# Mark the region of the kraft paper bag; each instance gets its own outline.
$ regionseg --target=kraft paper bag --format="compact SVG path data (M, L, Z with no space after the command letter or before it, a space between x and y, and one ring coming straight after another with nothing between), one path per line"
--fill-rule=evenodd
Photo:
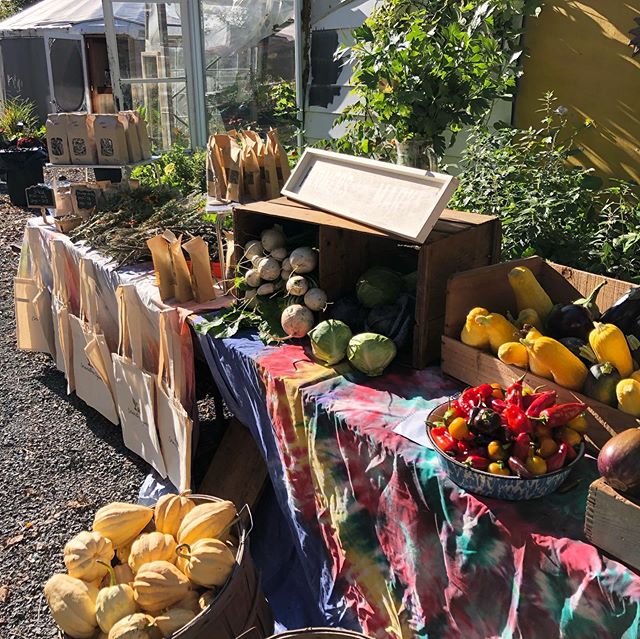
M156 383L157 393L157 424L167 476L177 489L181 491L190 489L191 475L192 437L193 423L179 399L173 354L180 350L169 346L179 342L180 338L171 327L166 314L174 311L163 311L160 315L159 341L160 345L158 371Z
M53 324L50 294L37 275L32 278L14 278L14 298L17 339L17 345L20 350L48 353L55 357L55 340L53 332Z
M290 171L287 154L280 142L277 130L272 128L267 134L269 146L276 158L276 165L277 177L280 189L284 186L290 175Z
M189 253L191 260L191 275L192 287L195 299L199 303L210 301L216 298L214 283L211 271L211 266L208 245L201 237L194 237L182 246Z
M175 296L175 281L173 271L171 252L169 244L163 235L159 235L146 241L147 245L151 252L156 281L162 301L170 299Z
M122 122L125 132L127 146L129 157L129 161L132 163L138 163L143 159L138 130L138 126L135 113L131 111L126 111L118 113L118 119Z
M227 201L238 202L242 199L243 183L241 160L242 149L236 137L229 135L229 166L227 174L227 190L226 197Z
M72 357L76 395L114 424L118 424L118 417L113 392L113 375L110 352L104 338L97 324L97 296L93 263L87 257L80 260L80 318L69 313L72 341Z
M125 165L129 163L129 154L128 150L125 130L122 122L116 114L101 114L95 116L94 127L94 132L97 150L98 160L98 164L103 165Z
M182 236L177 238L171 231L165 231L163 236L169 244L172 262L173 276L175 283L175 290L174 294L176 301L180 303L189 301L193 299L193 293L191 283L191 277L189 270L182 248Z
M68 314L68 294L66 284L65 261L65 251L64 242L60 240L53 240L51 244L51 264L53 277L52 296L52 306L53 324L56 352L56 367L65 374L67 379L68 394L76 388L73 379L73 369L71 359L71 338Z
M67 113L67 137L71 160L71 164L83 164L88 165L97 163L97 151L93 128L95 116L85 113Z
M227 135L214 135L209 138L207 150L207 181L208 195L219 200L225 200L227 191L227 182L224 155L228 150L229 146L229 139Z
M278 178L276 157L273 149L271 145L267 145L263 158L264 162L264 184L266 199L269 200L277 198L280 196L280 186Z
M262 187L261 170L256 150L256 142L249 136L243 135L243 143L241 159L244 193L257 201L262 198Z
M155 411L156 382L154 376L143 370L143 353L140 328L142 321L139 299L134 285L119 286L116 292L119 314L119 341L118 352L112 355L113 361L114 386L124 443L127 447L146 461L164 478L166 471L156 424Z
M46 134L49 157L52 164L66 165L71 164L71 158L68 140L67 117L67 113L61 113L57 114L49 114L46 123Z

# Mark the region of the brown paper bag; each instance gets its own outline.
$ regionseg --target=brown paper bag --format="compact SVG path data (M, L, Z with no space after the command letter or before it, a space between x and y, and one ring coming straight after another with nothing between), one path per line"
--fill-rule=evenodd
M52 305L53 323L56 353L56 367L65 374L67 381L67 394L75 390L75 383L73 369L72 350L73 346L69 318L69 298L65 265L66 261L66 250L64 241L54 239L51 244L51 263L53 279L52 296Z
M97 204L101 201L103 194L102 189L98 187L97 183L81 182L70 185L70 193L73 209L73 213L84 220L88 219L97 210ZM88 208L83 208L78 204L77 195L77 190L86 190L93 191L95 194L96 205Z
M243 194L243 182L241 160L242 149L238 140L235 135L229 137L229 167L227 173L227 192L226 197L227 201L240 202Z
M129 163L129 154L128 150L125 130L122 122L116 114L102 114L95 117L94 126L94 131L98 157L98 163L101 165L125 165Z
M17 346L20 350L49 353L55 357L55 341L53 331L51 296L38 275L31 278L14 277L14 298L17 340Z
M175 284L170 247L168 242L161 234L155 237L147 240L147 245L151 252L156 279L156 283L158 287L162 301L169 300L175 296Z
M288 158L286 152L280 143L278 133L276 129L271 129L268 134L268 138L269 144L274 154L276 159L277 177L280 189L282 188L288 179L291 173L288 162Z
M78 164L95 165L97 162L97 151L93 128L95 116L87 113L67 113L67 132L71 161L72 164Z
M191 277L193 290L196 301L200 303L209 301L216 298L214 283L211 271L210 257L207 243L200 237L194 237L182 246L189 253L191 260Z
M214 135L209 138L207 157L207 173L208 195L222 201L226 199L227 189L227 183L225 163L225 157L229 157L229 139L227 135Z
M241 162L243 179L244 193L254 200L259 201L262 197L262 187L261 170L256 151L256 143L253 138L245 134L243 137L243 142L241 158Z
M138 116L132 111L123 111L118 114L118 119L122 122L125 132L129 161L132 163L139 163L143 158L140 143L136 118Z
M71 158L68 140L67 113L60 113L58 114L49 114L46 123L46 135L49 154L50 162L57 165L71 164Z
M264 180L265 196L267 200L278 198L280 195L280 187L277 175L277 163L275 153L271 145L270 144L266 146L263 158L264 164Z
M172 262L173 274L175 285L174 297L178 303L185 302L193 300L193 293L191 285L191 278L188 267L182 248L182 236L177 238L171 231L165 231L163 236L169 244Z
M156 424L155 411L156 384L155 377L143 370L143 352L140 329L142 318L139 298L134 285L119 286L116 292L119 315L119 339L118 352L113 354L114 389L125 445L155 468L162 477L166 477L166 471Z

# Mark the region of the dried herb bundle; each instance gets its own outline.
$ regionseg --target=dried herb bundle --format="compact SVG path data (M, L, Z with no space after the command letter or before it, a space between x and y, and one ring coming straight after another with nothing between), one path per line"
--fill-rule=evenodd
M152 258L145 241L167 230L171 230L177 235L183 234L187 238L199 235L208 242L212 255L211 260L216 258L215 226L205 219L205 209L206 197L200 194L193 194L183 198L172 188L154 186L156 187L142 187L120 194L108 201L87 221L75 229L70 235L73 242L84 241L101 253L112 258L119 266L144 261L148 261Z

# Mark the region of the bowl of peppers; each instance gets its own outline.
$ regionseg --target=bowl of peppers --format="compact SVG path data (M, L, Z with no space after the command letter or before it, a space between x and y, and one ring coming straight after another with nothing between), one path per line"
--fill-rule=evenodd
M432 411L427 420L428 435L445 471L451 480L469 492L485 496L509 500L522 500L538 498L555 492L566 479L572 468L584 454L583 433L588 429L585 415L586 405L580 402L558 403L555 390L533 389L524 385L522 378L505 388L499 384L484 384L466 389L458 397L440 405Z

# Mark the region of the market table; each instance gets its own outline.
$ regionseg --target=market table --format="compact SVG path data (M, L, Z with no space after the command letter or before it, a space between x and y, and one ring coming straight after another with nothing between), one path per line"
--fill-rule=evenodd
M361 628L372 637L496 637L507 638L592 637L633 639L640 635L640 576L582 541L587 488L597 474L593 458L581 461L571 478L579 482L569 490L539 500L515 503L477 497L458 488L440 471L435 453L394 431L417 415L423 416L457 388L434 367L418 372L394 366L381 378L369 379L344 366L333 371L314 363L301 343L267 348L250 332L230 339L199 338L213 376L231 411L250 429L265 458L278 505L290 524L288 533L263 531L254 549L277 620L289 623L293 617L299 626L318 624L318 615L326 625ZM292 610L292 592L297 598L297 610ZM280 561L279 580L272 579Z

